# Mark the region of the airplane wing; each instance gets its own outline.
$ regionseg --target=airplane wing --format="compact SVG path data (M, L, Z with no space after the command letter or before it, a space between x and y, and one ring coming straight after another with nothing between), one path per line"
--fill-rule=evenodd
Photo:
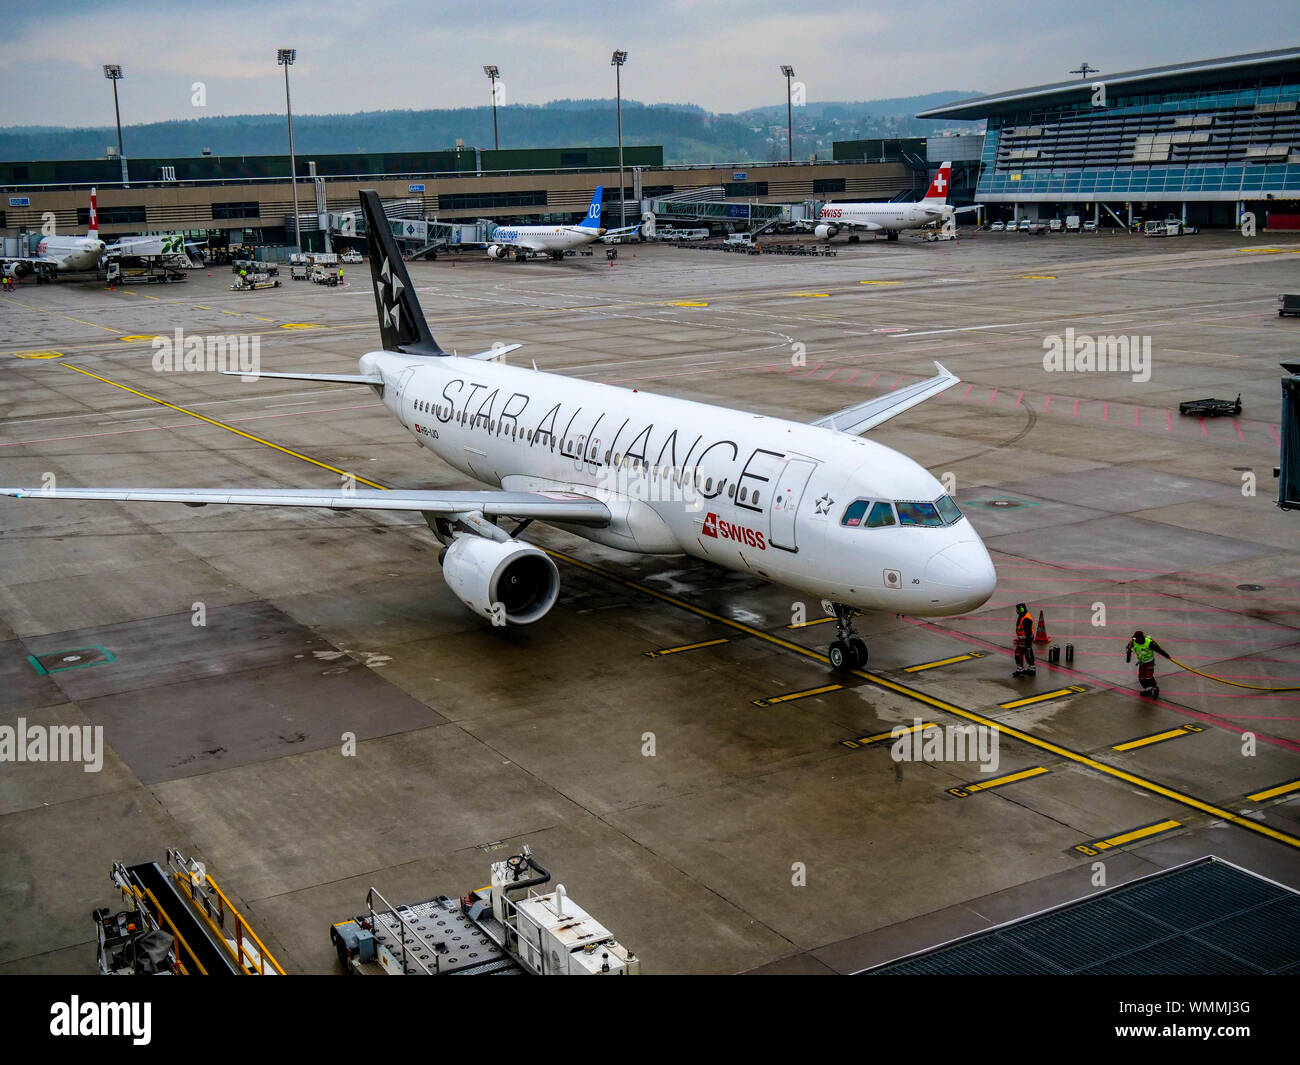
M810 231L821 225L829 225L841 230L858 229L869 231L881 230L883 227L877 223L868 221L857 221L849 219L822 218L804 219L798 220L797 225Z
M496 244L503 247L520 248L534 252L539 252L547 249L537 242L525 239L519 239L509 240L503 239L491 238L482 245L485 247L492 244Z
M410 511L448 516L480 514L488 518L502 517L554 521L598 527L608 525L611 515L605 504L594 497L562 492L461 491L307 489L191 489L162 488L43 488L0 487L0 496L37 500L69 499L135 502L170 502L198 508L209 504L324 508L343 511L356 510Z
M49 265L57 266L59 262L58 259L50 257L20 257L0 257L0 263L6 264L19 263Z
M959 383L960 379L948 371L936 361L935 366L939 372L936 376L890 392L871 400L844 409L813 422L816 426L835 429L851 435L859 435L876 426Z

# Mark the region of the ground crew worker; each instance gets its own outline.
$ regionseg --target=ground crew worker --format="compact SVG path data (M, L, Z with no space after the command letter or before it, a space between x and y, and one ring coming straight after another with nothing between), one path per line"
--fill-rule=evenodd
M1141 690L1140 694L1157 698L1160 690L1154 674L1154 657L1157 653L1169 660L1169 654L1152 638L1139 629L1133 635L1126 647L1126 662L1130 662L1135 654L1138 662L1138 677Z
M1014 655L1016 668L1012 676L1016 677L1036 675L1036 661L1033 648L1034 634L1034 621L1032 613L1023 602L1016 605L1016 615L1014 635Z
M341 285L344 283L343 270L341 266L338 271L338 284Z

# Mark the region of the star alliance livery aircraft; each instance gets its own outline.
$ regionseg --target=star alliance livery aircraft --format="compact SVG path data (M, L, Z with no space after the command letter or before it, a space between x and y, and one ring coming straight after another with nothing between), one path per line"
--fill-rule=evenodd
M420 447L492 490L81 488L0 488L0 494L40 500L79 499L416 511L444 546L440 559L447 585L472 610L498 624L529 624L542 618L557 601L560 577L549 554L517 537L530 522L542 521L604 545L633 552L692 557L781 584L833 604L838 631L828 656L836 670L863 666L868 650L851 625L855 609L925 616L960 614L981 606L995 590L995 572L983 542L939 482L914 460L858 435L959 382L940 365L938 375L807 424L506 365L499 358L518 344L463 357L443 351L430 332L375 191L361 191L382 347L360 356L358 374L262 373L263 377L369 385Z

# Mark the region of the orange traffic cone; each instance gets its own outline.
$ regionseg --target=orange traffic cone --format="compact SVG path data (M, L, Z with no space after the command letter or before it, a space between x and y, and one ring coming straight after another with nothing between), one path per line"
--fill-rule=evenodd
M1041 609L1036 633L1033 641L1038 644L1051 643L1051 638L1047 633L1045 625L1045 614Z

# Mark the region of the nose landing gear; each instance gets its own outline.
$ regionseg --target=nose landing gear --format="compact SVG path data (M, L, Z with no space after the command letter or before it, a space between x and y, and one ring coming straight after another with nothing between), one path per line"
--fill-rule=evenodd
M837 603L832 604L836 620L837 638L832 642L828 651L828 658L833 669L837 671L850 671L864 667L868 659L868 650L865 640L855 633L852 622L855 612L852 607Z

